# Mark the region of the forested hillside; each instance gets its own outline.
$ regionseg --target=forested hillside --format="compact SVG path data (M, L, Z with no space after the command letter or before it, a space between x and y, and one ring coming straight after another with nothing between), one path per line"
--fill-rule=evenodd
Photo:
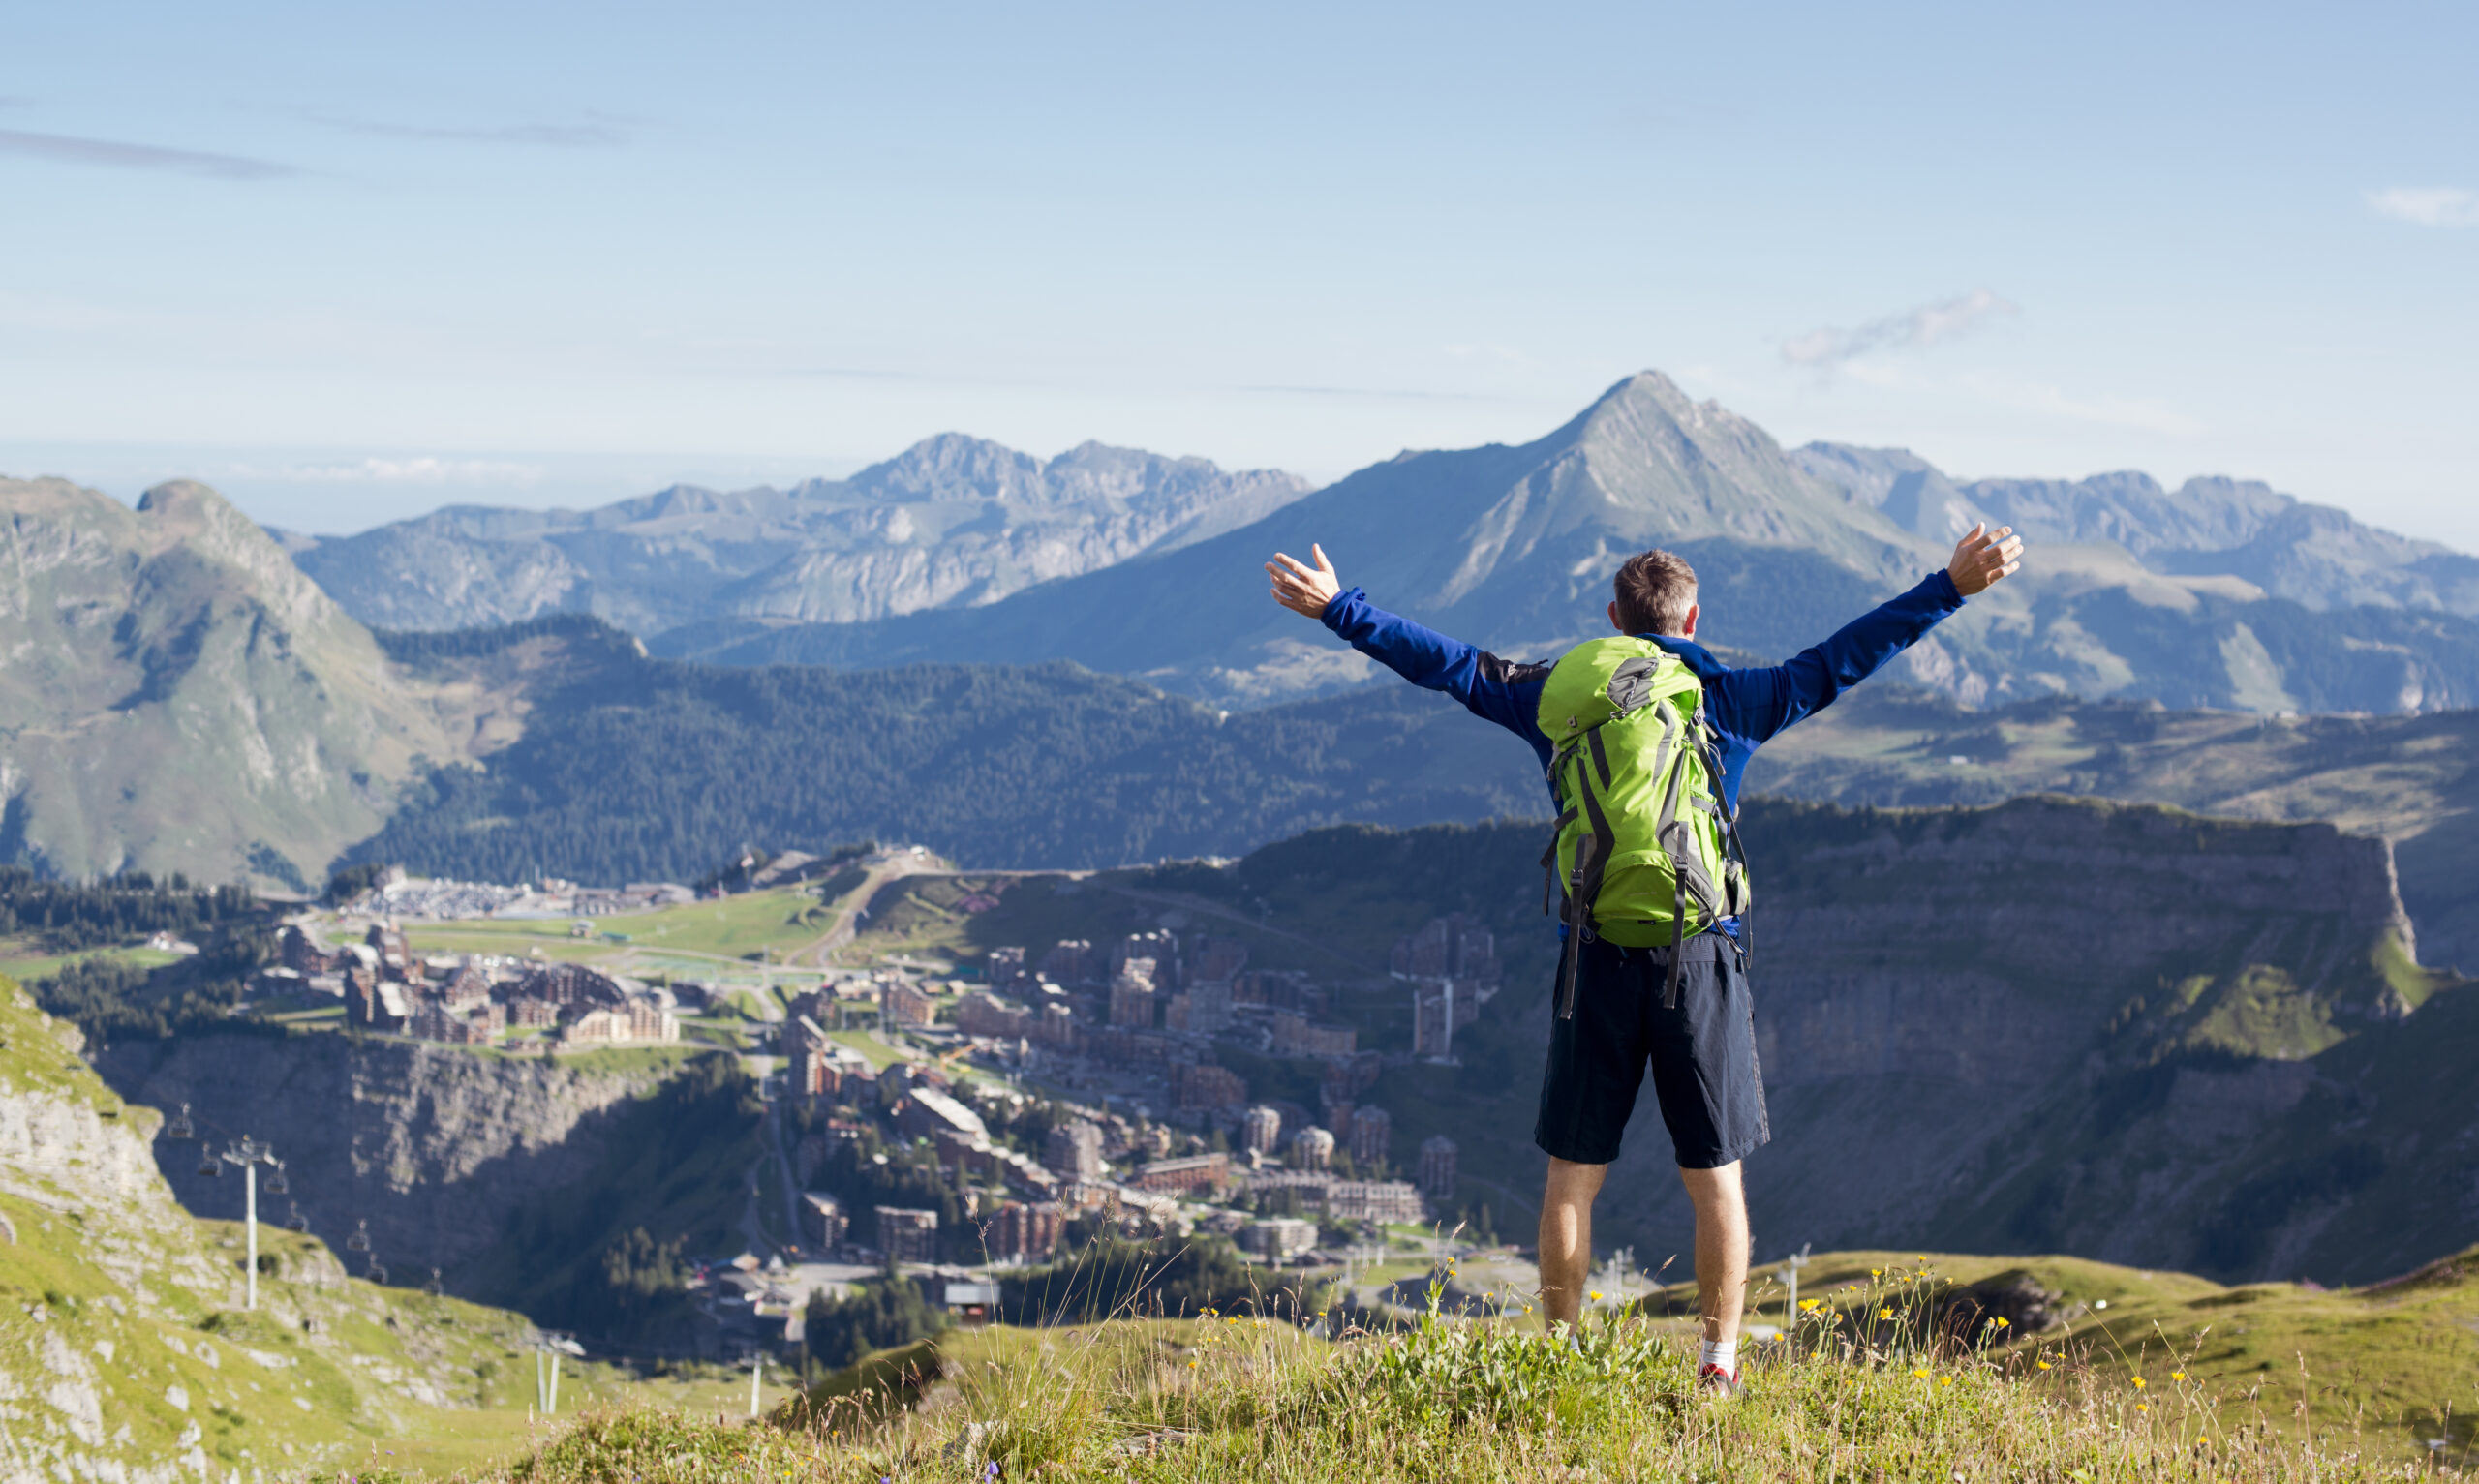
M535 678L522 737L479 765L442 767L389 824L347 858L400 863L418 872L515 881L551 874L592 881L694 879L743 843L813 848L857 838L916 841L978 865L1087 866L1237 851L1314 826L1349 819L1402 824L1540 812L1545 803L1528 748L1438 697L1397 688L1230 716L1142 684L1062 663L1030 667L932 666L850 672L796 667L746 669L645 659L626 637L591 620L565 617L475 635L388 635L389 653L438 683L513 664Z

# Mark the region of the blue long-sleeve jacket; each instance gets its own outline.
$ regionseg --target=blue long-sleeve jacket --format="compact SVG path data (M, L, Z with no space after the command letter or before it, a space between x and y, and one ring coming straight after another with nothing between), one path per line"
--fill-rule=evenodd
M1731 669L1693 641L1655 634L1640 635L1681 657L1699 678L1720 750L1725 803L1734 813L1745 765L1760 744L1828 704L1910 646L1964 602L1948 575L1942 569L1780 666ZM1511 662L1376 607L1355 587L1332 598L1322 615L1326 625L1363 653L1421 687L1446 692L1477 715L1512 730L1534 747L1546 775L1554 748L1536 724L1537 709L1550 664Z

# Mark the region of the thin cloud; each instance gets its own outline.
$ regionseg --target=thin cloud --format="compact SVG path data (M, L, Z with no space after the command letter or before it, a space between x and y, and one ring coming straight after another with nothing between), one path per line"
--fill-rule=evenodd
M2380 215L2415 225L2433 227L2479 227L2479 196L2468 190L2454 188L2396 188L2367 193L2368 203Z
M1994 318L2020 314L2020 307L1982 288L1970 293L1923 305L1850 328L1822 327L1786 342L1780 350L1786 363L1829 374L1854 358L1875 351L1924 348L1970 334Z
M1480 403L1519 403L1534 400L1488 395L1403 389L1347 387L1305 384L1249 384L1233 387L1236 392L1301 397Z
M269 468L234 465L231 471L234 476L291 482L364 482L385 484L511 483L526 484L539 480L547 472L541 466L510 462L416 456L408 458L366 458L355 463L296 465Z
M572 148L606 148L626 145L629 137L611 123L597 120L573 124L533 124L488 127L448 127L414 125L368 119L323 118L320 121L345 132L368 136L422 139L529 147Z
M170 172L227 180L260 180L299 175L294 167L258 159L125 142L39 133L0 130L0 153L68 164Z

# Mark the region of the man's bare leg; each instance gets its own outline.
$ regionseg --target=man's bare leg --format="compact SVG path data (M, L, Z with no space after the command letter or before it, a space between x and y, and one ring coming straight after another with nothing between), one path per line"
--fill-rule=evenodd
M1679 1170L1696 1217L1696 1271L1704 1339L1717 1343L1737 1337L1743 1311L1749 1260L1749 1230L1739 1162L1712 1168ZM1549 1210L1544 1206L1544 1277L1546 1284ZM1557 1177L1553 1161L1552 1190Z
M1591 1261L1591 1207L1606 1176L1607 1166L1577 1164L1550 1158L1539 1231L1539 1262L1545 1321L1553 1331L1561 1321L1572 1329L1578 1321Z

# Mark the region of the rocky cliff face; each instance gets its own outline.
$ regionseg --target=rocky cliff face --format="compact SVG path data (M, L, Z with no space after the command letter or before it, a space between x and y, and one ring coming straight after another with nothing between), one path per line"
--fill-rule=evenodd
M1746 1166L1759 1252L1918 1246L1951 1251L2066 1253L2242 1281L2278 1276L2358 1282L2391 1275L2465 1245L2479 1211L2479 1085L2448 1069L2479 1019L2479 990L2416 966L2386 843L2328 827L2212 819L2159 807L2037 797L1982 808L1871 810L1752 800L1744 817L1757 894L1751 970L1773 1137ZM1462 1144L1468 1201L1493 1201L1502 1230L1519 1227L1509 1202L1535 1200L1542 1161L1529 1138L1538 1101L1554 938L1541 918L1540 826L1314 833L1253 855L1237 869L1245 893L1283 902L1283 926L1365 947L1445 910L1476 911L1494 924L1510 984L1456 1046L1464 1067L1393 1070L1366 1099L1394 1113L1398 1157L1434 1132ZM1601 1201L1601 1245L1633 1245L1649 1265L1689 1249L1690 1217L1649 1087Z
M313 1035L292 1037L217 1036L122 1044L99 1058L98 1071L129 1099L169 1109L187 1103L202 1136L252 1136L270 1143L287 1165L292 1194L313 1233L339 1250L365 1221L374 1254L403 1282L441 1268L450 1280L502 1237L508 1216L530 1201L567 1187L607 1155L610 1133L628 1102L658 1084L679 1065L679 1055L658 1051L607 1054L579 1062L510 1058L407 1041ZM201 1216L237 1217L241 1196L229 1179L199 1175L191 1146L158 1142L162 1174L186 1208ZM266 1216L280 1222L288 1212L280 1200Z
M42 1015L15 984L0 979L0 1475L12 1479L94 1479L133 1484L288 1473L353 1456L444 1409L500 1401L484 1378L517 1359L526 1325L518 1317L355 1283L317 1241L262 1227L258 1309L244 1312L243 1242L236 1227L193 1221L156 1172L148 1144L162 1124L156 1112L117 1098L77 1058L77 1032Z
M2297 1101L2323 1054L2401 1026L2427 997L2384 842L2318 826L2267 827L2087 801L2025 800L1991 809L1884 813L1774 804L1753 826L1768 895L1758 923L1759 1040L1778 1136L1751 1165L1752 1188L1776 1245L1935 1242L1972 1250L2049 1250L2251 1279L2278 1244L2251 1256L2211 1237L2236 1166L2276 1152L2232 1148L2229 1137ZM2382 1276L2453 1246L2449 1232L2431 1229L2363 1252L2291 1251L2330 1276ZM2170 1105L2179 1112L2132 1139L2139 1110Z

